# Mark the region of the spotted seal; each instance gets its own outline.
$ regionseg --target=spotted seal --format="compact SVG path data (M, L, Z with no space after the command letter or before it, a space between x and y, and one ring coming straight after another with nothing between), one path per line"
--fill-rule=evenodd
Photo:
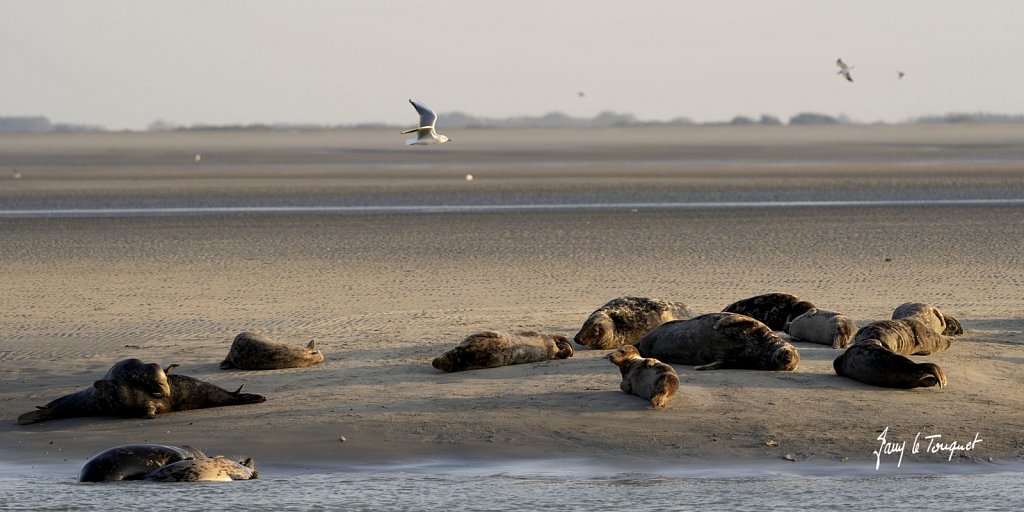
M565 336L544 334L532 331L525 331L512 333L493 331L484 331L469 336L457 346L447 351L433 360L432 367L447 372L498 367L502 366L568 358L574 354L571 342Z
M877 340L872 339L856 343L848 348L845 352L834 360L833 365L836 374L876 386L907 389L917 387L946 386L947 379L940 367L932 363L916 363L908 358L894 353L886 348Z
M142 480L157 482L184 482L215 481L224 482L239 480L258 479L258 472L251 457L240 463L220 456L213 457L186 459L163 466L145 475Z
M58 398L35 410L18 416L18 424L22 425L63 418L90 416L110 416L154 418L159 414L175 411L266 402L264 395L241 393L241 386L233 393L213 384L189 376L165 373L170 392L162 397L155 397L143 387L137 386L128 381L117 379L103 379L95 381L92 386Z
M853 344L872 339L877 340L886 348L896 354L903 355L927 355L945 350L950 346L952 339L935 331L916 318L904 318L896 320L887 320L877 321L862 327L855 333Z
M315 342L311 340L304 348L284 344L273 341L261 333L249 331L244 331L235 336L226 358L220 363L220 369L238 368L244 370L267 370L289 368L305 367L324 362L324 355L316 349Z
M188 446L176 446L156 444L129 444L111 448L99 453L90 458L80 471L79 482L99 482L129 480L140 480L147 474L168 464L188 459L202 458L206 455L199 450Z
M726 306L722 311L745 315L760 321L776 332L783 329L786 323L816 306L811 303L803 300L798 296L786 293L769 293L743 299Z
M673 320L691 318L696 315L695 311L683 303L642 297L622 296L611 300L593 312L586 320L574 339L576 343L596 349L613 349L621 346L634 344L645 334L662 323Z
M749 369L777 371L792 371L797 367L800 358L797 349L786 342L760 321L740 314L723 312L704 314L688 320L678 320L665 323L649 332L636 345L641 357L654 357L664 362L696 365L695 370L709 370L723 368Z
M840 313L828 310L813 308L793 319L784 326L783 331L790 335L794 340L829 345L836 349L846 348L850 343L856 330L856 325L851 319Z
M622 379L620 386L623 392L633 394L649 400L653 407L665 407L678 391L680 383L677 373L671 366L655 359L641 357L635 346L625 345L608 354L607 358L620 369Z
M955 318L945 314L935 307L925 303L915 302L907 302L896 307L892 314L891 319L916 318L920 320L938 333L948 336L962 335L964 331L960 322Z

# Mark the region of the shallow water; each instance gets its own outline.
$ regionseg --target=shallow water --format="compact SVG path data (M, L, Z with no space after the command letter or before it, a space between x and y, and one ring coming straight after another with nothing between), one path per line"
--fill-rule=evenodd
M77 484L77 466L19 468L0 464L0 510L118 510L150 505L177 511L242 508L248 510L502 510L605 510L630 508L644 510L814 510L855 507L860 510L1020 510L1024 505L1021 483L1024 467L1009 465L928 464L875 471L873 464L778 464L708 467L701 465L625 468L587 460L551 460L543 461L486 462L428 461L404 464L342 468L262 467L260 480L225 483L162 484L139 482Z

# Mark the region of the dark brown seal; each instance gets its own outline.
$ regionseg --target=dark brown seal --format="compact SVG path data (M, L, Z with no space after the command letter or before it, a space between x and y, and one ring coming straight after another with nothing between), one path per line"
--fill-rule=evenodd
M679 320L665 323L649 332L636 345L641 356L657 358L664 362L696 365L695 369L702 370L729 368L777 371L790 371L796 368L800 359L797 349L786 342L760 321L743 315L725 312L704 314L688 320Z
M484 331L469 336L460 344L434 359L432 363L433 367L446 372L499 367L509 365L569 358L574 354L571 342L563 336L543 334L531 331L511 333L492 331Z
M110 448L90 458L80 471L79 482L97 482L131 480L140 480L147 474L166 465L183 460L206 457L201 451L188 446L177 446L154 444L131 444Z
M586 320L574 339L576 343L596 349L613 349L621 346L635 344L645 333L667 321L692 318L696 313L684 303L641 297L624 296L613 299L594 311Z
M941 334L932 329L916 318L902 318L904 319L876 321L860 328L855 335L853 340L853 344L872 339L877 340L886 348L896 354L903 355L927 355L946 350L951 344L951 338Z
M937 308L926 303L914 302L909 302L899 305L893 312L891 317L893 320L907 318L917 318L934 330L939 333L948 336L962 335L964 331L961 324L956 318L944 314Z
M607 358L620 369L622 379L620 386L623 392L633 394L649 400L653 407L664 407L677 393L680 383L677 373L671 366L655 359L641 357L635 346L625 345L610 353Z
M239 368L245 370L265 370L304 367L324 362L324 355L316 349L315 342L311 340L305 347L292 346L273 341L261 333L246 331L236 335L226 357L220 364L221 369Z
M155 397L143 386L136 385L129 381L117 379L100 379L88 388L60 397L37 409L19 416L18 423L23 425L56 419L89 416L111 416L155 418L158 413L213 407L258 403L267 400L263 395L240 393L241 389L231 392L210 383L188 376L173 374L166 377L170 392L160 397Z
M786 324L783 330L795 340L827 345L837 349L846 348L851 342L856 330L856 326L853 321L844 315L833 311L812 308Z
M786 323L816 306L811 303L803 300L798 296L786 293L769 293L752 297L735 302L725 307L722 312L730 312L745 315L760 321L776 332L783 329Z
M871 339L856 343L848 348L845 352L834 360L833 365L836 374L876 386L907 389L917 387L946 386L947 380L940 367L932 363L916 363L906 357L894 353L884 347L880 341Z

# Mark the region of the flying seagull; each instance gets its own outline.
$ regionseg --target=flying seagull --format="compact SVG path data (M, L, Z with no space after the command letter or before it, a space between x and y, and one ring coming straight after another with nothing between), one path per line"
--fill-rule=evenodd
M843 62L841 58L836 60L836 64L841 69L836 73L845 77L847 81L853 82L853 80L850 71L854 68L848 66Z
M435 126L437 115L427 106L416 102L410 99L409 101L420 115L419 127L401 132L403 134L416 133L418 137L405 140L405 145L417 145L442 144L451 140L446 135L438 135L435 130Z
M898 75L898 79L901 80L905 77L905 73L903 71L899 70L897 71Z

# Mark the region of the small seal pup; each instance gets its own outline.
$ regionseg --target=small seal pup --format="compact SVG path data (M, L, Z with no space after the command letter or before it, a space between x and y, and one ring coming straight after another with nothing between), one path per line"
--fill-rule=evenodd
M755 296L732 303L724 308L722 312L730 312L745 315L760 321L776 332L783 329L786 323L816 306L811 303L803 300L798 296L786 293L769 293Z
M856 324L846 316L836 312L822 309L812 308L788 322L782 330L796 340L832 346L836 349L846 348L850 343L856 330Z
M220 364L220 369L238 368L244 370L267 370L289 368L305 367L324 362L324 355L316 349L315 342L311 340L304 348L284 344L273 341L261 333L245 331L235 336L226 358Z
M634 345L625 345L610 353L607 358L620 369L622 377L620 387L623 392L633 394L649 400L653 407L665 407L678 391L680 383L677 373L671 366L652 358L642 358Z
M933 306L924 303L916 302L908 302L900 305L893 311L891 319L916 318L920 320L938 333L949 336L961 335L964 332L961 324L956 318L944 314L939 310Z
M877 340L886 348L896 354L903 355L927 355L946 350L951 344L951 338L941 334L932 329L916 318L905 318L901 319L877 321L862 327L856 333L853 340L853 344L872 339Z
M461 343L433 360L432 367L447 372L499 367L509 365L568 358L573 355L572 343L562 335L551 335L530 331L511 333L492 331L484 331L469 336Z
M792 371L797 367L800 358L797 349L778 336L762 322L740 314L723 312L704 314L688 320L678 320L665 323L649 332L636 345L641 357L654 357L664 362L696 365L695 370L707 370L732 368L777 371Z
M227 482L235 480L241 480L258 479L258 472L251 457L240 463L220 456L215 457L199 458L181 460L161 467L145 475L142 480L157 482L187 482L210 481Z
M870 339L852 345L841 355L834 360L833 365L836 374L876 386L907 389L917 387L946 386L947 379L940 367L932 363L916 363L906 357L894 353L887 349L878 340Z
M686 304L642 297L623 296L613 299L594 311L584 323L574 339L576 343L596 349L613 349L621 346L635 344L645 333L667 321L691 318L697 314Z
M90 458L80 471L79 482L99 482L129 480L139 480L149 473L168 464L188 459L204 458L205 454L199 450L188 446L177 446L154 444L131 444L110 448Z

